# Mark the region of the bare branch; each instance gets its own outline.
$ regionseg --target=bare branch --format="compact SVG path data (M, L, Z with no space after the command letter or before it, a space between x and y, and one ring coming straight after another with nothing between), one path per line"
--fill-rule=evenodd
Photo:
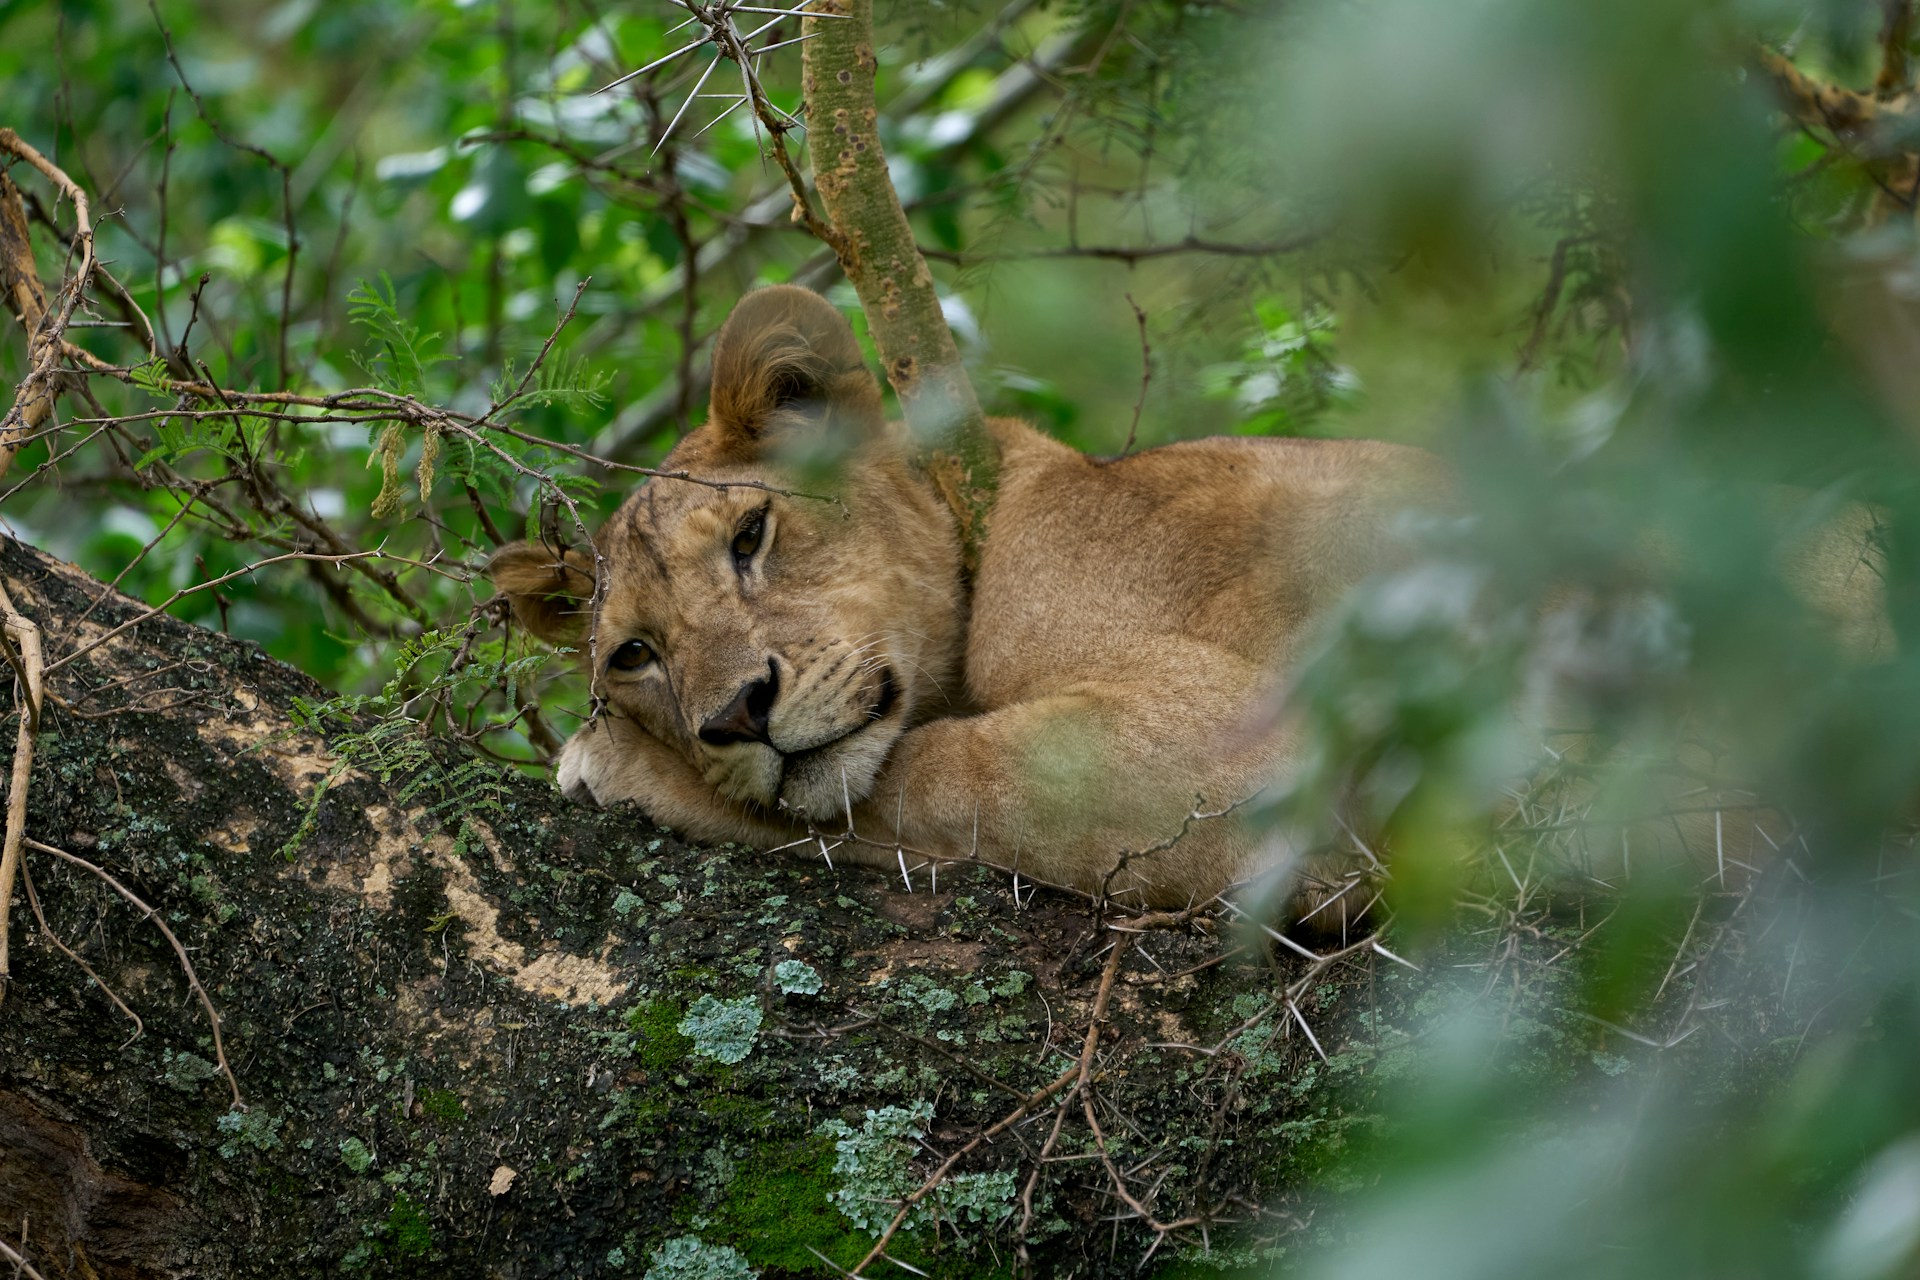
M29 334L29 371L4 419L0 419L0 475L4 475L22 441L40 430L52 414L59 387L59 363L64 350L64 335L95 268L94 238L87 195L69 176L9 128L0 127L0 149L28 163L47 177L74 206L76 226L72 245L79 259L62 284L56 309L45 311L45 296L34 263L19 193L9 178L0 175L0 249L5 252L0 271L9 303L19 308L20 319Z
M1131 266L1143 261L1189 254L1235 257L1272 257L1294 253L1311 246L1323 238L1323 232L1313 231L1275 241L1244 243L1210 240L1190 235L1179 241L1162 244L1124 245L1071 245L1048 248L1018 249L985 253L967 253L920 246L920 252L925 258L967 267L1014 261L1073 259L1078 258L1115 261Z
M4 999L10 981L9 930L13 884L19 868L35 744L43 705L45 672L39 627L16 610L4 587L0 585L0 613L4 618L4 632L11 645L4 655L16 671L19 724L7 798L4 845L0 845L0 999Z

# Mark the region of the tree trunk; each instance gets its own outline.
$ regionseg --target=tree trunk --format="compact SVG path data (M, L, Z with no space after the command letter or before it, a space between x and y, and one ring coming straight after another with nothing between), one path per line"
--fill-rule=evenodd
M1084 1102L1049 1094L952 1169L966 1176L925 1200L887 1253L938 1276L1005 1273L1023 1256L1042 1275L1129 1273L1156 1240L1101 1176L1089 1116L1097 1113L1119 1176L1161 1223L1208 1222L1217 1244L1248 1205L1270 1202L1299 1151L1277 1122L1329 1104L1293 1082L1313 1051L1275 1018L1257 1051L1203 1055L1167 1045L1209 1045L1246 1017L1234 999L1272 991L1273 967L1253 956L1179 976L1229 945L1196 928L1105 935L1075 900L1009 885L980 867L943 869L936 884L876 871L828 868L817 854L690 848L631 809L599 813L433 743L431 764L337 779L328 745L288 717L294 701L327 696L254 646L159 616L52 673L33 767L25 862L51 937L15 902L15 984L0 1011L0 1234L47 1277L555 1276L728 1273L732 1249L767 1276L853 1267L911 1188L1085 1055ZM6 590L63 654L140 609L72 568L12 542L0 554ZM245 1105L237 1107L218 1066L210 1024L158 926L78 861L92 862L157 911L186 949L212 1003ZM83 961L146 1023L142 1035L77 963ZM1103 975L1113 988L1095 1035L1086 1024ZM1321 1040L1336 1049L1337 1025L1322 1013ZM701 1257L721 1270L673 1270Z

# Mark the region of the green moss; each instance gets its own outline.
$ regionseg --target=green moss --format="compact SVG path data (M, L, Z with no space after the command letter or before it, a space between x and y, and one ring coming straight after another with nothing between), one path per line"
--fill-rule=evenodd
M671 1100L663 1091L652 1089L637 1091L617 1090L611 1097L612 1104L599 1126L602 1130L617 1129L643 1136L653 1134L670 1115L672 1107Z
M1284 1256L1285 1249L1271 1249L1223 1248L1207 1254L1197 1252L1174 1259L1152 1273L1152 1280L1263 1280L1276 1274L1275 1263Z
M405 1191L396 1193L386 1224L388 1234L387 1251L393 1258L418 1258L429 1252L432 1246L431 1227L425 1211Z
M757 1268L808 1275L832 1273L812 1251L816 1250L844 1268L859 1260L871 1244L828 1201L838 1182L832 1172L835 1152L831 1140L816 1136L794 1142L770 1144L757 1152L754 1161L743 1164L719 1210L712 1235L739 1248ZM899 1255L916 1266L923 1262L916 1252L901 1250Z
M449 1089L439 1088L426 1088L421 1095L421 1105L426 1112L439 1120L451 1122L465 1120L467 1111L457 1093Z
M745 1135L767 1132L775 1122L776 1109L772 1104L749 1097L730 1093L717 1093L704 1098L699 1105L700 1112L719 1123L727 1132Z
M836 1152L831 1140L818 1134L797 1140L771 1142L757 1149L752 1159L739 1162L738 1171L704 1235L738 1248L754 1266L769 1274L834 1275L858 1262L872 1245L873 1237L856 1229L829 1199L841 1183L834 1171ZM904 1232L889 1244L888 1254L935 1276L999 1277L1012 1275L1005 1267L995 1267L991 1253L966 1258L946 1250L935 1253L917 1232Z
M678 1030L684 1012L679 1005L670 1001L648 1001L636 1006L626 1014L626 1024L633 1037L632 1050L644 1069L651 1073L669 1070L684 1060L691 1051L693 1041Z

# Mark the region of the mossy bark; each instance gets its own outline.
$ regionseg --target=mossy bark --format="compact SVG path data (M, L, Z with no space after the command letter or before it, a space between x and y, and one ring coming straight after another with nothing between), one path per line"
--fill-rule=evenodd
M832 1274L811 1249L846 1267L871 1244L834 1194L917 1178L1077 1055L1101 962L1078 904L1028 890L1021 905L998 875L967 868L921 878L827 866L815 856L690 848L637 813L576 808L535 779L503 776L481 785L457 752L409 776L345 775L314 800L334 761L328 743L296 728L286 709L325 691L249 645L160 616L55 673L34 767L28 835L100 864L157 909L188 948L219 1013L246 1109L234 1109L202 1015L163 937L86 870L33 851L26 862L49 923L146 1022L141 1035L15 903L15 983L0 1011L0 1237L18 1238L47 1278L306 1275L641 1276L664 1241L684 1237L736 1250L766 1275ZM1157 1212L1246 1218L1238 1203L1272 1202L1301 1142L1277 1122L1303 1105L1290 1082L1312 1051L1275 1028L1263 1063L1150 1045L1206 1043L1238 1023L1234 998L1272 985L1264 956L1165 981L1231 945L1202 932L1144 935L1128 961L1098 1057L1098 1096L1117 1155L1166 1163ZM1153 1241L1136 1223L1118 1225L1084 1158L1044 1168L1028 1243L1036 1274L1130 1271ZM13 543L0 556L7 591L61 651L134 615L138 607L75 570ZM1005 1273L1018 1206L976 1181L987 1212L910 1231L890 1252L938 1276ZM845 1171L830 1120L862 1132L874 1112L930 1104L923 1147L896 1144L897 1167ZM1026 1179L1050 1116L968 1158L960 1171ZM706 995L758 1025L706 1044L686 1011ZM1091 1150L1076 1110L1056 1152Z

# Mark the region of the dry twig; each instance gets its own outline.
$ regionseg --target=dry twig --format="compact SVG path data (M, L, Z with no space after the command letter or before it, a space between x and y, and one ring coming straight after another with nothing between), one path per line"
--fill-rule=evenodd
M46 843L29 838L24 842L33 848L86 870L104 882L160 930L173 950L191 989L200 1003L208 1020L216 1061L230 1088L234 1107L243 1108L245 1104L239 1085L225 1053L220 1018L194 967L187 951L159 913L105 869L88 860Z
M0 1238L0 1261L10 1262L14 1267L13 1276L23 1277L27 1280L45 1280L44 1276L27 1260L23 1253L4 1240Z
M4 587L0 585L0 615L10 647L5 651L8 662L14 667L17 686L16 705L19 721L7 799L4 845L0 847L0 999L4 999L10 981L9 932L13 886L20 864L35 742L39 728L45 670L38 626L16 610Z
M0 149L38 170L73 204L77 226L71 243L79 259L60 287L58 304L51 311L45 310L45 295L34 264L19 193L9 179L0 178L0 246L5 252L0 271L9 304L18 308L20 321L29 334L29 371L4 419L0 419L0 476L4 474L21 444L37 435L51 416L60 387L59 365L66 348L63 336L92 278L95 265L94 238L87 195L69 176L10 128L0 127Z

